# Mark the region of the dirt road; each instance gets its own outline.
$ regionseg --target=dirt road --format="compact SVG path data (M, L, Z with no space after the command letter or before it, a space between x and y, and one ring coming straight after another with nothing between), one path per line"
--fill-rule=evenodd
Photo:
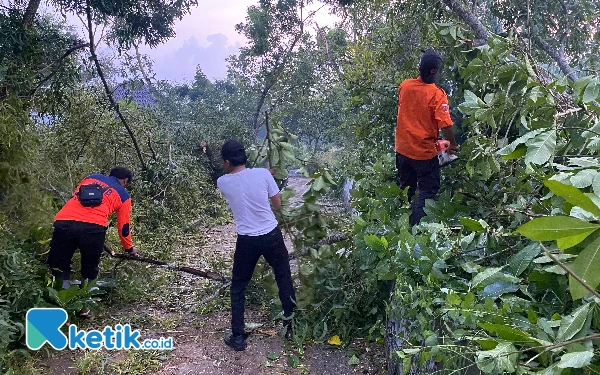
M88 329L103 329L98 324L113 326L120 323L130 323L132 328L140 330L142 338L173 337L174 349L167 351L73 351L53 352L42 373L58 375L75 374L152 374L173 375L196 374L225 375L305 375L384 374L376 363L380 358L381 346L358 341L343 349L321 344L306 343L303 352L290 342L282 339L276 334L282 323L271 318L269 309L252 305L252 290L247 297L251 304L246 310L247 329L252 331L246 351L236 352L224 345L223 336L230 329L228 291L225 287L215 298L214 293L223 285L182 273L174 273L164 270L170 276L162 294L151 303L138 306L128 306L117 311L101 311L91 320L85 323ZM177 253L172 262L200 269L214 269L216 264L225 270L230 269L236 236L234 223L228 224L210 229L202 236L206 241L199 245L191 244ZM301 194L307 179L291 177L289 182Z

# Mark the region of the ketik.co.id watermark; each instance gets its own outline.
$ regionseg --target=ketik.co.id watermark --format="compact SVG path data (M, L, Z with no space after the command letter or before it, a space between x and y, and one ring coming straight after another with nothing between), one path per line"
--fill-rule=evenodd
M77 326L73 324L68 327L68 336L63 333L61 329L68 319L68 314L63 308L33 308L26 313L26 342L28 349L37 350L47 343L56 350L71 349L91 349L128 350L132 349L147 350L168 350L173 349L173 337L153 339L141 339L139 330L132 330L129 324L122 325L118 324L113 327L107 326L101 331L97 330L79 330Z

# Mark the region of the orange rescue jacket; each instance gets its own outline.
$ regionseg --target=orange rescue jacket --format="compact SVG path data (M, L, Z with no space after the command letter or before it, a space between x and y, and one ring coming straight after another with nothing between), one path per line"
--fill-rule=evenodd
M415 160L429 160L437 155L435 144L439 136L439 130L452 125L446 92L433 83L428 85L420 77L416 79L409 79L402 82L398 89L399 104L395 137L395 149L398 153Z
M116 212L118 230L121 243L124 249L129 251L133 246L130 227L131 199L129 194L116 177L111 177L100 174L92 174L80 182L72 196L58 213L55 217L55 221L62 220L69 220L90 223L108 227L108 218L111 213ZM81 185L94 184L100 185L105 189L102 202L99 206L93 207L84 207L80 202L77 194Z

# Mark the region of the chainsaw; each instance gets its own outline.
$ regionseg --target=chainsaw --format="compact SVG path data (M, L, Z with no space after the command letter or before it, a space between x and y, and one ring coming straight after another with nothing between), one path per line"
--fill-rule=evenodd
M458 158L456 155L448 153L447 151L450 146L450 141L446 140L441 140L441 139L436 141L435 145L438 152L438 158L440 166L444 166L453 162L457 160Z

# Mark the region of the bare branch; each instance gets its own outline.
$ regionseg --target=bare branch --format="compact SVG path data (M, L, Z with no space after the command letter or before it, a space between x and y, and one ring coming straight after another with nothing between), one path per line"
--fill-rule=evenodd
M52 68L52 72L42 79L40 81L35 87L32 92L33 97L37 91L49 80L55 75L59 68L62 64L64 60L74 52L82 48L85 48L89 46L89 43L83 43L70 48L56 61L46 68L42 69L42 71L49 68Z
M146 170L147 168L137 141L131 128L125 119L111 93L111 90L103 73L100 63L96 54L94 40L93 27L90 4L89 0L86 0L86 10L89 39L89 47L90 53L102 82L106 93L110 102L127 131L132 141L138 157L141 166L143 170Z

